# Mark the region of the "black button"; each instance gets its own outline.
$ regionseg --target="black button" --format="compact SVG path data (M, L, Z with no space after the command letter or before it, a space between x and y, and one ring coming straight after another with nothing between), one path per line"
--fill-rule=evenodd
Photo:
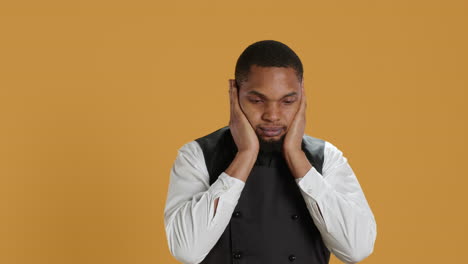
M290 254L289 259L291 262L295 260L296 260L296 256L295 255L291 255Z
M236 259L240 259L242 256L241 252L235 252L234 254L233 252L233 257Z
M241 216L241 212L239 211L237 211L233 213L233 216L236 217L240 217Z
M290 217L294 220L296 220L300 217L296 214L295 214Z

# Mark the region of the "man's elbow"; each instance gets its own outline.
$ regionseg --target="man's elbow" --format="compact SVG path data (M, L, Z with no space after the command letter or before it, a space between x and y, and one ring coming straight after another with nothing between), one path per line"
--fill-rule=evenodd
M177 260L185 264L198 264L199 262L198 258L195 256L193 250L187 247L182 246L178 243L174 243L174 241L169 238L168 237L169 250L172 256Z
M375 227L372 233L367 241L367 243L361 244L357 247L350 250L344 260L347 263L356 263L360 262L372 254L374 250L374 246L376 237Z
M198 258L197 258L190 252L179 247L177 247L172 249L171 248L171 253L175 259L185 264L198 264L199 262Z
M168 242L169 250L172 256L177 260L185 264L197 264L201 262L200 259L200 255L199 257L196 253L196 249L192 248L187 245L183 245L187 243L182 243L170 235L168 235L167 238Z
M352 251L347 257L346 259L346 263L351 264L357 263L360 262L372 254L373 250L373 246L371 246L366 248Z

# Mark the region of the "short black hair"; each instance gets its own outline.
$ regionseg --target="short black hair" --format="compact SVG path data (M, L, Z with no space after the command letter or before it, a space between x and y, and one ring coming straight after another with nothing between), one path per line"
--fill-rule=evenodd
M299 82L301 82L303 77L303 66L301 61L297 54L289 47L285 44L274 40L261 40L250 45L242 52L237 61L235 68L235 80L239 87L243 82L248 80L249 71L251 66L255 65L263 67L292 67L295 71Z

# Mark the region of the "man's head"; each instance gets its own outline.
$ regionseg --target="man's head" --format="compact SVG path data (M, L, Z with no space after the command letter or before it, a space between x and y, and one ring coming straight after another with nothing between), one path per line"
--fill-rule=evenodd
M295 115L299 108L301 97L301 88L303 84L303 69L301 61L294 51L284 44L280 42L272 40L263 40L252 44L245 49L238 59L235 70L235 78L237 86L239 89L239 103L242 110L251 124L259 138L261 147L277 149L281 147L284 137Z

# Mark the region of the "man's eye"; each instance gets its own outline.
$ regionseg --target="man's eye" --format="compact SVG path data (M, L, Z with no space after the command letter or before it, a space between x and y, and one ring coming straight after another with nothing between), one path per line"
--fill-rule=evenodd
M255 103L259 103L263 100L250 99L250 102Z
M291 104L295 102L295 100L287 100L283 102L286 104Z

